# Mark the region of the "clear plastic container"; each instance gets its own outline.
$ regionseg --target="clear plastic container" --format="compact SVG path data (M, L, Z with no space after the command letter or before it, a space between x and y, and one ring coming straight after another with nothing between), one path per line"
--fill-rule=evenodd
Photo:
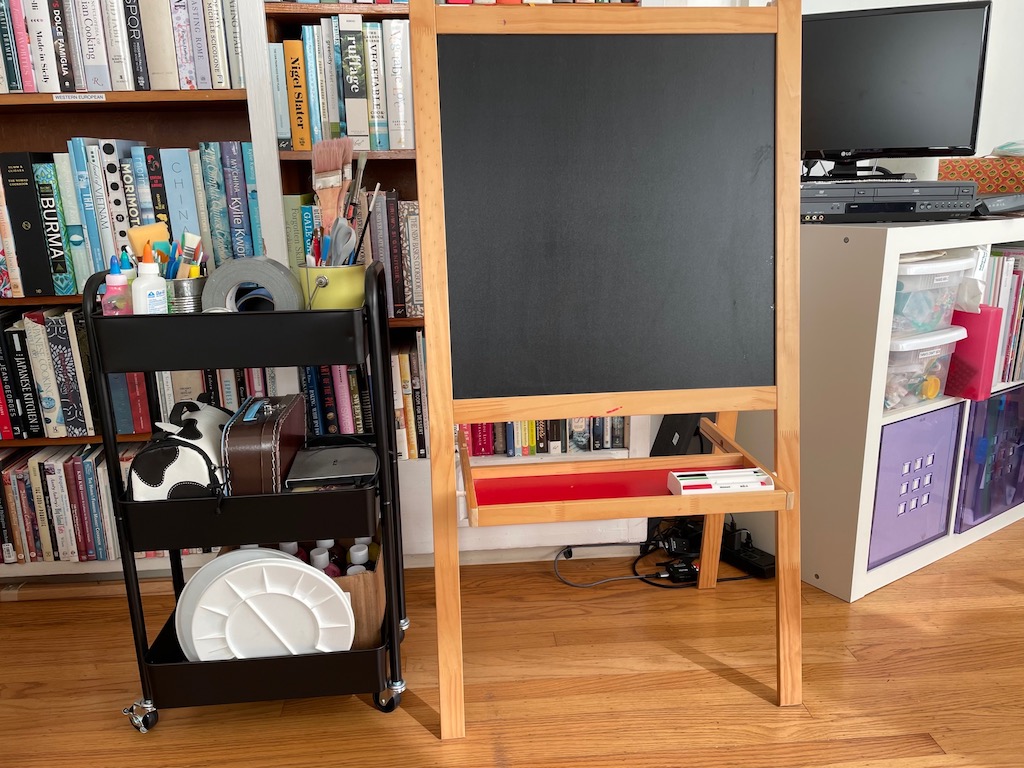
M935 331L919 334L893 337L891 341L884 400L885 409L890 410L915 404L936 398L943 394L949 370L949 363L957 341L967 337L967 330L960 326L952 326Z
M901 261L898 272L892 332L900 334L927 332L950 326L959 285L967 271L974 268L975 260L972 255L956 258L935 258L923 260Z

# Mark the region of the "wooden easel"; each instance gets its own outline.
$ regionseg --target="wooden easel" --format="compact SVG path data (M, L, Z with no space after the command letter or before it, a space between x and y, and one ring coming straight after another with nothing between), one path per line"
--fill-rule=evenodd
M426 315L427 357L441 723L442 739L465 736L465 708L453 433L456 423L563 418L593 414L639 415L643 414L718 412L717 425L705 421L702 428L717 448L714 456L687 457L685 467L754 466L758 463L733 441L738 411L771 409L775 414L775 471L776 491L710 496L672 496L666 492L624 498L528 500L481 498L488 482L513 477L523 486L538 478L619 472L631 474L680 468L680 457L579 462L470 469L466 450L461 451L472 524L494 525L651 516L705 515L700 588L714 587L725 514L766 510L776 512L778 704L801 704L801 645L798 481L799 477L798 211L800 42L800 0L780 0L774 8L645 8L623 5L466 6L434 4L433 0L410 0L420 220ZM438 37L457 35L546 35L763 35L774 36L774 296L774 380L774 384L562 394L520 394L497 397L454 397L450 304L439 74Z

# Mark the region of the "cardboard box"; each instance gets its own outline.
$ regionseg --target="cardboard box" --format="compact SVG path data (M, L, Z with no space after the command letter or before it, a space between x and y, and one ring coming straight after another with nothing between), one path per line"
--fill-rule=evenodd
M372 570L352 576L335 577L334 581L349 595L355 621L355 636L352 648L357 651L375 648L381 645L381 627L383 622L386 602L383 557L380 552ZM347 540L346 545L352 543Z
M938 180L963 181L975 181L978 186L978 195L1014 193L1024 193L1024 158L1002 157L970 157L962 158L941 159L939 163Z

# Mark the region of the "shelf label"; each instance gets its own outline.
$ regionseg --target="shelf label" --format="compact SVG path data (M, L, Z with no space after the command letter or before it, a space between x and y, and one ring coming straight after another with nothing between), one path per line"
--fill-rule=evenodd
M106 101L106 93L60 93L52 95L53 102L101 102Z

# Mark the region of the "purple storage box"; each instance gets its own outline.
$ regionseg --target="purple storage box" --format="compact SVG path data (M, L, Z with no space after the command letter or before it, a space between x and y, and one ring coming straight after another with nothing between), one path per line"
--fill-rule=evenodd
M972 404L969 411L967 440L964 453L955 531L961 533L1024 502L1024 467L1021 460L1021 441L1024 430L1024 387L1018 387Z
M875 502L868 558L868 571L948 534L953 470L960 422L963 406L958 404L887 425L882 429Z

